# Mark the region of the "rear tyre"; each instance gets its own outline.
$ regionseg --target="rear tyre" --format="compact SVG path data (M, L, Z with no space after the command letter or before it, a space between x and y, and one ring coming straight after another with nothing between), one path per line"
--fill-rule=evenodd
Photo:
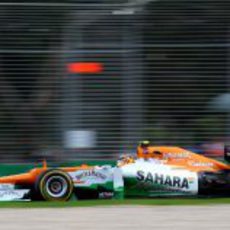
M69 200L73 192L73 184L71 179L69 175L61 170L57 170L53 169L55 170L49 170L43 173L38 179L35 186L35 189L40 196L42 200L51 201L65 201Z
M230 162L230 145L225 145L224 148L224 160L228 162L229 164Z

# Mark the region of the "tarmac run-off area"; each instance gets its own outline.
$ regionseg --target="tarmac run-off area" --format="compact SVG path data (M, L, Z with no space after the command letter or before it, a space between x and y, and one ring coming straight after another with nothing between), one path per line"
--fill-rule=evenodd
M149 229L161 230L165 229L176 230L184 230L188 229L195 230L204 229L211 230L230 230L230 205L208 205L202 206L198 205L194 206L139 206L135 205L131 206L120 206L79 207L75 208L4 208L0 209L0 230L73 230L107 230L134 229L142 230Z

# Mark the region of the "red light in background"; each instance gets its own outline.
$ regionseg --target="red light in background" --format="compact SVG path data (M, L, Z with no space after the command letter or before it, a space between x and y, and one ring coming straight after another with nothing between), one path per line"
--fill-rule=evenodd
M101 63L95 62L74 62L76 63L72 63L68 64L67 68L69 73L88 74L90 74L101 73L103 70L103 65Z

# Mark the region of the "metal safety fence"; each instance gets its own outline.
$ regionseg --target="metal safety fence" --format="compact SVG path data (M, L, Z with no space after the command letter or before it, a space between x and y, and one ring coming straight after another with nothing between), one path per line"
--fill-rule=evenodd
M33 160L43 158L54 160L87 159L107 159L116 158L121 152L134 152L139 140L148 139L154 144L180 145L192 148L197 147L201 148L208 144L214 145L228 141L230 129L229 115L230 111L229 76L229 21L230 4L226 1L137 1L61 1L34 1L0 2L0 161Z

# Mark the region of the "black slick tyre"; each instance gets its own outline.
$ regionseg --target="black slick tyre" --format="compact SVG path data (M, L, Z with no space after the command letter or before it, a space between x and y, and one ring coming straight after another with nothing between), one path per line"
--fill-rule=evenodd
M35 187L36 192L38 193L42 200L51 201L65 201L69 200L73 192L73 184L71 179L69 175L65 172L61 170L56 169L52 169L46 171L40 175L36 182Z

